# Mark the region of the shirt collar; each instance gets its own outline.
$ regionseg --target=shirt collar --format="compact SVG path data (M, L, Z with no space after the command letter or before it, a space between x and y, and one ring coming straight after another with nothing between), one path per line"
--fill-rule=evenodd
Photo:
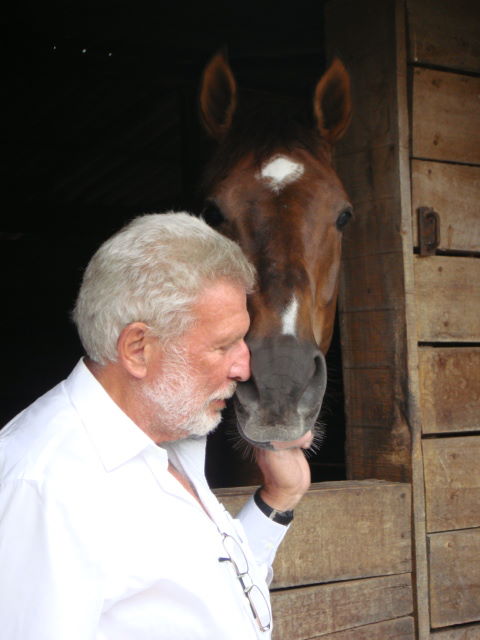
M154 441L133 422L120 408L86 366L81 359L64 383L66 390L73 404L81 418L85 428L99 455L107 471L112 470L138 455L147 448L155 447L167 468L168 462L166 452L157 446Z

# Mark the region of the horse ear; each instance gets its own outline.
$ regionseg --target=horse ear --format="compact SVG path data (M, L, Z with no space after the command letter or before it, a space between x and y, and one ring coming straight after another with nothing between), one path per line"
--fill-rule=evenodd
M211 136L217 139L222 138L229 128L237 105L237 85L233 74L224 54L220 52L211 59L204 70L200 90L200 113L204 127Z
M350 78L342 62L335 58L330 67L321 78L317 84L314 96L314 111L320 133L326 140L332 144L342 137L350 124L352 107L351 97Z

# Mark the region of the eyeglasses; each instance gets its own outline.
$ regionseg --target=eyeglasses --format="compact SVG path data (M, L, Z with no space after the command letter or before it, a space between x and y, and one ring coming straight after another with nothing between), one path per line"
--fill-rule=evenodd
M248 600L253 615L261 631L268 631L271 627L272 617L269 603L262 591L258 586L254 584L249 574L248 562L242 547L230 534L222 534L223 544L228 557L220 557L219 562L231 562L234 568L243 591Z

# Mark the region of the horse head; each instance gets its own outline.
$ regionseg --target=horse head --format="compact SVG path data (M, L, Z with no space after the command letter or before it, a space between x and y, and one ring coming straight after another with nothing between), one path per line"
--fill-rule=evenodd
M257 289L249 298L251 325L247 340L251 353L251 379L238 385L234 403L240 433L249 443L266 448L296 441L313 429L322 404L327 378L325 356L331 341L335 317L343 229L352 215L351 205L332 164L332 146L344 133L350 121L351 105L349 76L341 62L336 59L315 86L312 114L292 113L290 100L263 96L246 99L238 92L236 80L223 54L217 54L205 68L200 91L200 109L204 127L219 145L206 171L204 182L206 194L204 218L222 233L236 241L256 267L258 275Z

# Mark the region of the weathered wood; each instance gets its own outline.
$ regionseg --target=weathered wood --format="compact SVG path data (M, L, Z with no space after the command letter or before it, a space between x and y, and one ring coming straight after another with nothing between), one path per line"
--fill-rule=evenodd
M409 60L413 62L447 67L459 70L472 71L480 71L480 13L478 9L478 0L407 0L407 10L409 34Z
M310 640L315 640L319 638L322 640L415 640L415 626L413 617L404 617L396 619L359 627L322 636L316 636Z
M465 305L472 287L472 299L477 295L479 278L476 265L465 283L455 279L466 265L463 258L450 258L455 264L436 262L418 267L412 253L413 245L410 175L409 111L407 101L406 47L405 20L405 3L401 0L391 2L332 0L326 6L326 30L331 55L338 54L345 60L352 75L355 110L351 129L336 149L336 165L353 202L357 217L345 237L343 271L339 302L344 361L347 419L347 467L352 477L394 477L397 472L411 473L414 508L418 639L425 640L430 637L430 622L425 524L425 506L418 365L418 341L438 342L438 328L429 321L436 316L444 335L440 341L474 341L475 329L464 332L465 326L474 327L475 303ZM418 158L456 161L474 164L480 156L478 94L478 78L413 68L414 94L413 155ZM447 216L440 210L445 248L477 252L452 221L451 206ZM429 49L428 35L420 35L430 29L430 19L418 13L414 16L417 46L420 38ZM468 168L463 177L453 170L438 173L451 190L462 193L462 188L451 189L453 175L459 182L476 173ZM446 265L455 273L451 279L427 271ZM431 5L437 15L445 3L427 3L422 0L411 0L410 4ZM443 301L450 290L457 295L455 308ZM469 26L465 25L452 36L461 38ZM456 10L457 4L447 0L446 11ZM416 290L419 281L423 282L425 291L419 296ZM416 187L414 197L431 194ZM470 43L457 42L460 48L470 47ZM438 31L434 15L432 32ZM381 639L392 637L387 631ZM421 307L425 303L429 315Z
M410 486L406 484L375 481L353 482L328 482L314 484L297 508L294 521L276 557L272 587L277 588L409 572L411 567ZM216 490L216 494L231 513L236 513L253 491L252 487L234 489Z
M422 417L422 426L424 433L446 433L460 431L480 431L480 347L441 348L421 347L419 351L420 398Z
M399 123L398 107L400 103L407 111L406 90L407 86L405 45L403 36L397 37L397 30L402 29L405 22L402 3L380 0L359 3L354 0L338 0L326 4L326 32L331 55L339 55L346 63L352 77L354 114L351 127L334 151L336 166L354 205L355 219L344 236L342 270L339 304L342 341L346 345L342 352L346 403L347 430L346 435L346 462L348 478L378 477L393 480L411 480L411 416L402 415L402 407L413 407L401 399L405 393L405 365L406 361L404 251L411 228L410 216L408 150L408 124L403 117ZM371 335L375 334L375 323L380 316L382 321L369 354L366 337L360 337L365 326L371 327ZM403 220L404 210L408 212L408 224Z
M364 425L360 427L351 426L348 440L347 451L351 457L349 467L349 471L353 477L362 478L378 478L387 477L397 482L404 482L409 480L411 462L408 456L411 447L410 442L405 436L405 431L408 426L399 416L390 430ZM362 456L354 455L355 448L362 452ZM369 445L371 449L370 454L367 449Z
M274 629L273 638L277 640L301 640L378 622L411 614L413 609L411 574L397 575L313 586L272 592L272 602L274 621Z
M463 627L458 627L454 629L447 629L439 631L433 631L430 637L430 640L480 640L480 624L474 624Z
M361 4L355 0L337 0L325 4L325 16L327 42L330 57L339 56L347 66L352 78L352 89L354 109L354 119L346 135L336 146L336 156L380 146L395 143L397 133L396 128L392 125L395 120L395 87L391 77L395 72L395 62L394 55L396 44L390 33L395 19L395 2L381 0L370 0Z
M415 68L413 74L413 97L412 138L413 156L419 158L476 164L480 163L480 110L478 106L478 96L480 92L480 78L421 68Z
M426 491L427 530L432 532L475 527L480 527L480 436L467 436L463 437L431 439L424 441L424 456Z
M416 310L418 340L428 342L480 342L480 260L473 258L459 258L435 256L424 258L416 256L415 262Z
M440 242L439 249L448 250L480 252L480 218L479 214L480 192L480 167L413 160L412 165L412 221L415 246L418 246L417 213L417 208L423 206L433 207L440 217Z
M367 235L361 237L365 237L365 243L351 243L358 256L351 259L349 244L345 244L347 255L343 261L342 282L339 304L340 308L340 323L346 346L342 354L344 370L344 383L346 396L345 411L347 417L346 458L348 478L385 478L395 481L411 481L411 431L401 411L400 399L404 392L404 380L400 373L405 365L405 296L402 267L402 250L391 252L375 246L376 241L368 245ZM376 336L369 345L366 341L367 335L363 332L367 325ZM395 207L386 207L391 215L388 225L396 218L398 203ZM382 320L377 332L375 323L380 315ZM370 227L374 229L374 221L370 218ZM371 237L376 238L377 234L373 232ZM379 253L368 254L369 250ZM356 350L360 345L361 351Z
M451 532L429 534L430 599L431 619L431 627L436 628L476 621L480 620L480 528Z

